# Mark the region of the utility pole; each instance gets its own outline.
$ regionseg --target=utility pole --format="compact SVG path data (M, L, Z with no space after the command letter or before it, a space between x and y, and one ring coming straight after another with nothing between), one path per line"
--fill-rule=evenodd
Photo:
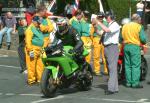
M142 18L144 27L147 28L145 19L145 15L146 5L146 0L145 0L144 4L143 17Z
M129 0L129 18L131 19L132 8L131 7L131 0Z
M100 0L98 0L99 6L99 10L100 12L104 12L103 5L102 6L102 1Z

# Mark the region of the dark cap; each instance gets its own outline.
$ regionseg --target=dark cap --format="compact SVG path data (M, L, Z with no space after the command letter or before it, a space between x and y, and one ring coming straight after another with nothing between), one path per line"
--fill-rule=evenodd
M38 16L34 16L32 20L33 21L34 21L40 24L42 23L42 18L41 18Z
M106 11L105 15L106 19L109 15L111 18L111 19L115 19L115 16L112 10L108 11Z
M84 11L83 12L84 16L86 17L90 16L90 12L86 10Z
M105 15L104 12L99 12L97 15L98 18L102 18L106 16Z

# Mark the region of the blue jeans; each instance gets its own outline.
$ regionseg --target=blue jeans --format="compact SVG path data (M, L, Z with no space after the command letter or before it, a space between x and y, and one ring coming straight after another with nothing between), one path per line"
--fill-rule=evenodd
M7 35L6 36L6 40L9 46L11 42L11 33L13 30L13 28L4 27L0 32L0 44L2 44L2 39L4 34L6 33Z
M137 13L142 19L143 15L143 11L137 11Z

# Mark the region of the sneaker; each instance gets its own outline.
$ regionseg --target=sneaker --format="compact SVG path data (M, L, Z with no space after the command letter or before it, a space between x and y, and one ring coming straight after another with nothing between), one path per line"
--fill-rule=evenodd
M2 48L2 44L0 44L0 50Z
M143 85L137 84L139 85L133 86L132 87L132 88L136 88L139 89L143 88Z
M102 74L100 73L95 73L92 75L97 76L102 76Z
M10 46L9 44L7 50L10 50Z

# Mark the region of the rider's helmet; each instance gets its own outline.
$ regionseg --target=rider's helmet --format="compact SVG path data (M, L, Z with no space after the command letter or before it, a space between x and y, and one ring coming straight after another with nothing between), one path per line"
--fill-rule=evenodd
M59 30L57 30L60 35L62 35L66 34L66 33L68 30L69 26L69 22L67 18L58 18L57 21L56 25L57 23L57 29Z
M131 20L130 18L124 18L123 20L122 18L121 24L124 25L132 21Z

